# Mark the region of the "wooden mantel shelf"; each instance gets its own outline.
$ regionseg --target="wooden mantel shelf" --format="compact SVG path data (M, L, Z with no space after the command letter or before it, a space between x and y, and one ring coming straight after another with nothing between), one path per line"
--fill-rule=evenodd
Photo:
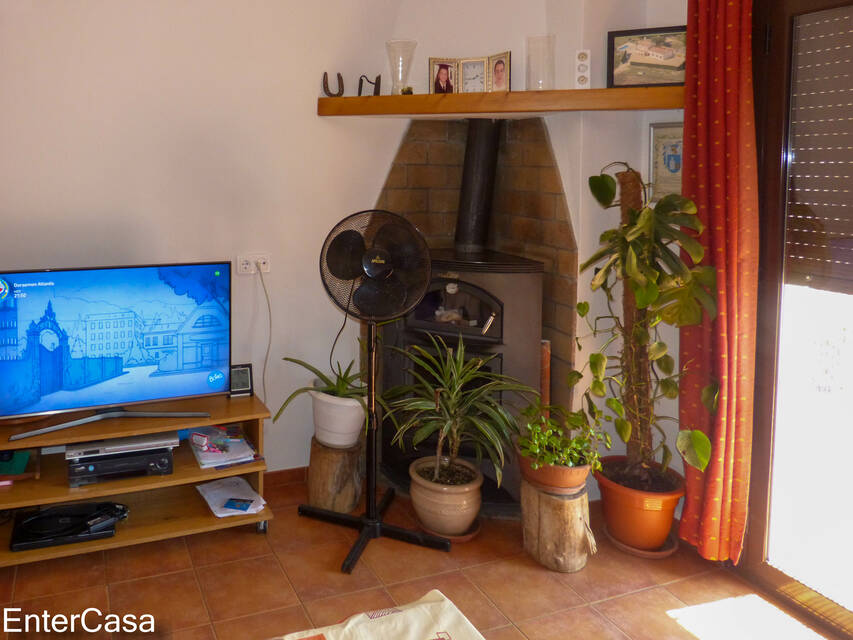
M640 87L601 89L537 91L524 92L386 96L343 97L339 98L318 98L318 116L389 116L419 118L440 117L518 118L557 112L605 110L650 110L683 108L685 89L681 86Z

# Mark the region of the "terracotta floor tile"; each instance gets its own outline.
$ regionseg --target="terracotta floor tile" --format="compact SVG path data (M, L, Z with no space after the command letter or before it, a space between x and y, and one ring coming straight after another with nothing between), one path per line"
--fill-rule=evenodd
M647 572L656 583L660 585L670 582L712 571L716 568L716 564L702 558L693 547L681 540L679 549L670 557L657 560L643 560Z
M422 597L432 589L437 589L453 602L478 630L482 630L505 626L509 621L484 595L474 584L458 571L424 578L387 587L388 591L397 604L402 605L412 602Z
M16 567L8 567L0 568L0 604L7 603L12 600L14 583L16 574Z
M212 620L217 621L254 614L263 611L282 608L298 604L298 599L274 554L257 558L198 568L196 571Z
M523 552L523 544L522 525L520 520L487 519L483 518L481 525L481 531L477 536L468 542L462 543L453 543L451 550L451 556L458 562L461 567L466 567L516 555Z
M269 534L261 534L257 532L255 525L235 527L188 536L185 538L192 562L196 567L271 554L271 549L268 543ZM276 520L269 522L270 529Z
M594 638L598 640L627 640L627 636L617 627L588 605L522 622L518 625L520 629L529 640L563 640L567 638Z
M23 615L30 613L39 614L46 610L51 614L63 614L67 615L80 614L90 607L95 607L105 615L108 611L107 586L101 585L69 592L18 602L14 605L21 608L20 616L22 620L9 630L16 628L23 629ZM30 626L31 632L22 634L10 633L8 637L24 637L28 639L53 638L85 638L90 639L109 638L110 634L105 631L94 633L89 633L82 628L74 633L67 631L63 633L45 632L37 632ZM87 624L91 627L103 622L103 618L93 616L87 618Z
M105 552L106 580L110 583L191 569L192 565L184 538L175 538L166 540L109 550Z
M521 633L516 627L510 625L505 627L490 630L482 632L482 634L486 640L527 640L526 636Z
M110 611L122 615L129 613L141 614L149 613L155 616L155 630L159 632L167 632L196 627L209 622L209 617L193 571L186 571L146 578L109 585Z
M305 604L305 608L312 621L313 627L322 627L338 623L357 613L395 607L395 603L386 590L381 588L377 588L359 592L313 601Z
M515 556L490 563L464 569L463 573L485 593L504 615L508 617L513 623L583 604L583 600L571 587L566 580L566 574L549 571L524 554Z
M264 498L271 508L276 508L307 503L308 498L307 491L307 487L304 482L269 486L264 486Z
M285 484L299 483L305 481L307 476L307 467L299 467L290 469L274 471L269 471L264 473L264 488Z
M697 640L665 612L670 610L682 608L686 605L663 587L658 587L598 603L591 606L618 627L633 640L680 640Z
M458 568L458 564L448 552L441 551L399 541L389 538L379 538L371 541L361 558L385 584L390 584L407 581L426 576L450 571Z
M364 562L357 563L351 575L341 572L341 564L350 550L350 545L341 541L329 544L312 547L309 552L297 552L279 555L286 574L299 597L303 602L381 586L381 583Z
M578 572L564 574L568 584L588 602L592 602L624 594L655 585L655 581L650 574L647 564L653 561L634 557L619 550L601 534L596 536L598 552L588 558L587 565Z
M751 587L729 571L724 569L717 569L709 573L666 585L667 590L680 600L689 605L701 604L731 597L735 597L757 592Z
M59 593L87 587L106 584L103 553L98 552L88 554L55 559L18 566L13 597L14 601L28 600L37 597Z
M164 640L216 640L212 625L206 625L204 626L197 627L190 629L180 630L165 636ZM113 640L117 640L115 635Z
M335 542L349 542L351 538L347 537L346 528L299 515L294 505L275 510L275 517L269 524L269 532L266 537L270 547L277 553L290 553L304 551L313 546Z
M247 640L263 640L302 630L311 628L312 625L301 604L288 608L256 614L251 616L215 623L217 637L222 640L234 639Z

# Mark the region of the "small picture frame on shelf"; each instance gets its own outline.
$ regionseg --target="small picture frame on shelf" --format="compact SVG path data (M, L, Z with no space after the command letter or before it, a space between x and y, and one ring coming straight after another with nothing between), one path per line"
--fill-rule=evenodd
M252 363L244 364L232 364L230 371L230 396L234 397L249 396L253 395L253 384Z
M452 58L430 58L429 59L429 94L447 94L458 93L458 77L459 63L458 59Z
M683 85L685 81L686 37L686 26L673 26L608 32L607 47L607 88L633 86L668 86Z
M485 56L478 58L468 58L459 60L459 93L470 93L485 92L487 87L488 75L488 60Z
M649 158L650 194L650 200L655 202L665 195L682 192L683 140L683 122L669 122L667 123L650 123L650 154Z
M511 52L507 51L494 55L488 57L488 78L487 91L492 92L506 92L511 90Z

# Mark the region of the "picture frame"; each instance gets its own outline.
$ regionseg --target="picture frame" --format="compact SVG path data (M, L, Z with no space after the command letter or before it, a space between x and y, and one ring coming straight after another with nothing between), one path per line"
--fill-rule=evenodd
M455 58L436 58L430 57L428 66L429 72L428 84L429 88L429 94L459 93L458 83L459 60ZM449 90L439 90L441 87L441 82L438 75L442 68L446 68L447 72L447 78L445 82L445 88L449 86Z
M459 82L458 93L467 93L486 92L488 84L488 58L484 57L466 58L458 60L458 76Z
M649 161L650 195L650 201L655 202L665 195L672 193L682 193L683 141L683 122L650 123Z
M506 51L488 57L488 75L487 92L507 92L511 90L511 51ZM500 68L496 71L495 66L502 62L503 64L503 74Z
M685 79L686 40L686 25L607 32L607 88L633 86L673 86L684 85Z
M253 395L253 375L251 362L244 364L232 364L230 370L230 396L234 397L249 396Z

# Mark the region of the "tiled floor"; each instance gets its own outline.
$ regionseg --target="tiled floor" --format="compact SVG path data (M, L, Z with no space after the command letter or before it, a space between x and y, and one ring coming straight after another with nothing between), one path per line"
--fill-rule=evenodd
M25 610L80 611L89 605L119 613L153 613L162 636L183 640L265 638L315 626L329 625L357 612L411 602L435 587L447 595L489 640L588 638L638 639L693 638L665 613L670 610L753 591L730 572L713 566L685 548L665 561L642 560L619 552L601 534L600 515L594 502L591 515L600 550L579 573L563 574L546 570L523 553L520 522L484 519L481 533L473 542L455 545L450 553L428 550L387 539L372 540L352 575L340 574L339 567L355 535L352 531L297 516L296 504L305 500L304 484L294 483L268 487L265 493L276 515L266 536L244 527L105 552L0 570L0 598ZM385 520L408 527L416 526L408 499L397 497Z

